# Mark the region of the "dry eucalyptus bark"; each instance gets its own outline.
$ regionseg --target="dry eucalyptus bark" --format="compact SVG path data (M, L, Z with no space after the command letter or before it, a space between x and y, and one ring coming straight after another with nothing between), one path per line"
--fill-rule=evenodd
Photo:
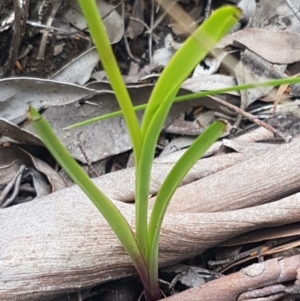
M244 150L237 149L236 152L211 157L204 160L199 160L184 179L180 185L184 185L208 176L234 165L258 155L260 155L280 145L264 144L256 145L253 143L246 143L240 142L233 146L227 146L228 141L224 140L223 142L216 142L214 149L210 150L207 154L215 153L220 150L222 146L234 150L234 147L241 147L245 146ZM125 202L133 202L135 198L134 180L135 170L134 168L129 168L118 172L104 175L94 180L98 187L111 198ZM150 194L156 194L169 172L184 152L183 150L164 157L160 157L154 160L152 171L150 189Z
M300 159L297 158L297 150L300 146L300 142L296 140L294 142L280 146L274 150L241 163L228 168L218 173L186 185L178 189L173 197L168 210L174 212L213 212L231 210L253 206L276 200L292 194L300 190L300 184L298 180L300 175L300 171L297 165ZM182 204L183 200L186 200L184 207Z
M94 285L134 274L135 272L128 257L105 221L92 204L78 187L74 186L41 199L18 206L11 207L0 211L0 219L2 223L0 230L0 300L42 300L46 297L90 287ZM256 195L256 189L262 185L261 193L265 203L288 193L299 191L300 182L293 180L299 178L299 171L291 165L299 166L300 141L296 141L282 146L269 153L236 165L232 167L228 177L224 177L225 170L198 181L200 187L202 181L209 178L212 184L203 189L208 196L205 200L215 212L200 213L202 199L196 184L194 190L193 203L196 207L192 214L189 202L193 194L182 196L180 210L174 213L174 205L166 216L161 237L159 262L161 266L176 262L195 255L221 242L246 232L265 227L271 227L300 221L300 193L289 196L284 199L259 206L256 206L260 197ZM126 217L130 224L134 226L134 205L115 202L117 206ZM255 170L255 184L248 180L248 185L240 185L234 182L254 172ZM218 190L222 190L224 198L219 200L214 197ZM256 162L265 166L265 171L257 170ZM224 210L247 206L251 208L229 211ZM226 207L224 200L234 200ZM266 184L265 177L271 184ZM179 201L178 194L174 201ZM240 166L244 167L241 174ZM290 167L290 173L285 172Z
M70 188L51 195L46 199L9 208L1 211L0 216L3 226L0 231L1 256L0 281L0 300L42 300L46 296L69 292L90 287L98 284L134 274L134 270L129 259L113 233L94 207L79 190ZM296 194L285 199L265 205L235 211L212 213L171 213L166 216L161 238L159 262L161 266L170 264L195 255L220 242L243 233L263 227L270 227L298 221L300 217L300 194ZM132 205L117 202L118 208L124 213L130 224L134 225L134 209Z
M277 300L287 294L299 292L300 288L299 275L300 277L300 255L296 255L288 258L277 258L253 265L245 268L240 271L207 283L196 288L190 289L186 291L167 298L162 300L171 301L209 301L213 300L224 301L230 301L235 300L239 301L246 300ZM293 281L288 284L281 284L288 281Z

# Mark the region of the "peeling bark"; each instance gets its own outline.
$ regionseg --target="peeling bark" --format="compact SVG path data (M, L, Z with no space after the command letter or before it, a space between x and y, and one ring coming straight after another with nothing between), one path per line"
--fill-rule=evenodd
M0 300L14 301L41 300L47 297L73 291L134 274L133 266L113 233L97 210L78 187L74 186L35 201L0 210ZM272 200L299 190L299 162L300 142L296 141L290 144L281 146L266 154L249 160L195 182L194 190L188 191L179 199L177 194L175 200L178 211L169 210L164 221L160 244L159 263L163 266L194 256L215 245L243 233L257 229L298 222L300 218L300 192L277 201ZM134 226L134 205L115 201L116 205L125 216L130 224ZM202 202L216 212L200 212ZM273 202L258 206L261 198L265 202ZM231 211L226 210L240 207L250 207ZM211 184L204 187L203 181ZM195 206L191 214L191 203ZM265 168L258 168L261 163ZM181 204L180 211L178 204L179 200ZM256 194L258 188L261 195Z
M237 272L197 287L164 299L164 301L212 301L210 300L226 301L239 300L237 301L250 300L276 300L294 290L295 292L299 291L300 254L287 258L277 258L260 263L252 265ZM280 284L288 281L295 281L294 285L288 285Z

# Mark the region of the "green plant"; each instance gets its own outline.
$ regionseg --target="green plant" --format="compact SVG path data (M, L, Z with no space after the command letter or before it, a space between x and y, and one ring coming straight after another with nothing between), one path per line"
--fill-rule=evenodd
M238 85L226 88L212 90L199 92L191 94L175 97L173 102L180 102L203 97L216 95L236 91L240 91L252 89L260 87L270 87L284 85L298 84L300 82L300 78L292 76L287 78L271 80L263 82L255 83L251 83L240 85ZM84 126L88 125L111 118L116 117L123 115L123 113L121 110L99 116L71 125L64 129L73 129ZM147 106L147 104L143 104L134 107L134 110L137 111L144 110Z
M162 127L176 95L182 83L192 70L207 54L235 23L239 17L240 13L238 9L227 6L218 10L191 35L177 52L163 72L154 88L147 105L141 127L139 124L128 92L124 84L94 0L78 0L86 18L103 66L105 70L120 106L127 125L133 148L136 166L136 224L134 233L125 219L108 197L99 190L74 160L58 139L48 123L34 108L29 108L30 117L38 133L54 157L57 161L93 202L107 221L130 257L143 283L146 300L151 301L159 299L160 295L158 280L158 256L159 236L164 216L168 205L175 190L190 169L211 145L224 132L225 124L220 121L215 122L200 136L196 140L174 166L162 185L159 191L148 222L148 200L151 169L157 141Z

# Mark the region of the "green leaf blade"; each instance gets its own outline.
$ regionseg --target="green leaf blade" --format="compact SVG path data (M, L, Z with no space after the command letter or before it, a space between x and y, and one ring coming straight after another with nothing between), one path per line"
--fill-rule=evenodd
M163 101L173 101L182 83L188 76L192 70L208 53L216 44L230 29L236 22L241 12L236 8L230 6L226 6L214 12L209 19L204 22L184 43L180 49L175 54L163 72L155 86L146 109L142 124L142 136L144 136L147 129L154 114Z
M98 8L94 0L78 0L83 13L86 19L100 57L101 62L105 70L124 116L132 143L136 162L138 165L142 144L142 137L139 123L136 115L127 89L124 82L111 47L105 27L99 14Z
M160 232L165 214L172 197L178 186L192 167L204 154L215 141L224 133L226 125L221 121L215 122L201 134L182 156L174 166L166 178L159 191L156 198L152 211L149 223L148 236L149 241L148 243L150 251L148 261L150 280L157 278L158 264L158 249Z
M179 102L189 100L195 99L203 97L216 95L221 94L238 91L242 91L251 89L267 87L278 86L285 84L289 84L290 85L295 84L299 84L300 82L300 77L296 78L297 77L286 77L288 78L279 79L267 80L269 81L254 83L249 83L241 85L237 85L232 87L225 88L206 91L196 92L196 93L179 96L175 97L175 102Z
M155 204L154 204L151 215L149 225L149 242L153 243L152 242L156 234L154 233L159 233L158 226L161 222L171 198L178 186L190 170L195 164L204 154L219 137L224 133L226 125L223 121L216 121L205 130L194 142L186 151L176 163L171 170L162 185L157 195Z
M238 91L242 91L262 87L278 86L284 84L300 84L300 78L291 77L287 77L287 78L271 80L263 82L257 83L250 83L242 85L238 85L226 88L197 92L192 94L188 94L180 96L177 96L174 100L174 102L180 102L203 97L210 96L231 92ZM92 124L96 122L123 115L122 111L116 111L111 113L100 116L78 123L72 125L64 129L71 129L76 128L87 125ZM141 105L133 107L135 111L144 110L147 106L147 104L143 104Z
M124 217L106 195L98 189L85 172L71 156L57 137L47 120L43 117L31 106L29 110L29 115L35 129L55 159L59 164L68 174L72 179L82 190L94 204L106 220L124 247L138 271L146 267L145 261L138 247L133 233L129 225Z
M201 61L214 46L229 30L236 22L240 11L235 8L227 6L218 10L196 30L194 34L186 40L182 47L175 54L163 72L154 88L145 112L141 130L143 140L140 161L137 167L136 190L136 236L138 244L141 246L142 252L146 252L147 259L151 249L148 243L147 216L149 188L151 169L157 141L162 127L176 95L182 82L189 74L199 61ZM204 41L207 37L208 41ZM222 26L219 25L222 21Z

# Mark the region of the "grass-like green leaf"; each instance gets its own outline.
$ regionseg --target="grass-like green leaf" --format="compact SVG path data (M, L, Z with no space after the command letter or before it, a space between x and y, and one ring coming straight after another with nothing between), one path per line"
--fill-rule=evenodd
M113 52L103 23L99 14L98 8L94 0L78 0L83 13L86 18L90 31L92 35L103 66L106 72L107 76L114 91L120 107L123 112L133 147L136 163L138 165L141 150L142 142L141 132L137 117L132 104L129 94L125 85L118 66Z
M174 100L174 102L180 102L203 97L216 95L230 92L247 90L262 87L278 86L284 84L296 84L300 83L300 78L288 77L289 78L271 80L259 83L252 83L234 86L226 88L212 90L199 92L191 94L187 94L182 96L177 96ZM66 127L65 129L72 129L80 127L85 126L101 121L115 117L121 116L123 115L122 111L117 111L92 118ZM134 111L145 110L148 104L143 104L134 107Z
M172 102L176 95L182 83L189 75L193 69L208 53L216 44L232 27L236 23L240 16L240 11L236 8L230 6L226 6L219 9L212 14L209 19L204 22L184 43L181 47L175 54L159 78L150 97L145 113L142 124L142 135L144 136L153 117L162 102Z
M147 106L142 124L142 137L143 141L139 167L137 167L136 196L136 235L137 241L143 252L146 252L146 257L148 257L150 250L148 245L147 221L148 199L151 168L157 141L162 127L176 95L183 81L190 73L193 69L207 54L215 45L229 30L236 22L240 12L237 8L226 6L214 12L211 17L202 24L185 42L172 58L160 77L154 88Z
M38 111L31 107L29 111L31 121L40 138L41 138L52 155L59 164L67 173L71 178L82 190L94 204L98 209L106 220L124 247L135 266L141 277L147 274L147 267L145 260L140 251L131 228L124 217L104 193L99 190L86 173L72 157L57 137L47 120L38 113Z
M149 223L148 234L150 253L148 261L149 271L149 275L153 278L153 282L157 276L158 264L158 251L159 237L162 225L163 219L172 196L179 185L189 171L194 165L204 154L213 143L224 133L226 125L221 121L216 121L201 134L176 163L164 181L157 195L152 211Z
M151 301L159 298L159 290L157 272L158 240L163 218L170 200L177 186L195 162L220 135L225 127L221 121L215 123L200 136L190 148L175 165L163 184L157 196L157 202L154 206L149 225L147 219L149 186L151 169L156 145L161 129L176 95L183 81L197 64L202 60L213 47L227 32L233 26L240 14L238 9L231 7L224 7L218 10L193 33L176 53L160 77L151 94L141 128L139 125L138 120L126 87L124 83L115 58L103 23L99 14L95 0L78 0L91 32L101 60L124 116L133 146L136 164L136 236L132 231L126 220L110 200L97 188L64 147L59 140L45 119L35 110L31 107L29 112L32 122L38 133L56 160L87 195L103 215L131 258L140 276L144 286L146 298Z

